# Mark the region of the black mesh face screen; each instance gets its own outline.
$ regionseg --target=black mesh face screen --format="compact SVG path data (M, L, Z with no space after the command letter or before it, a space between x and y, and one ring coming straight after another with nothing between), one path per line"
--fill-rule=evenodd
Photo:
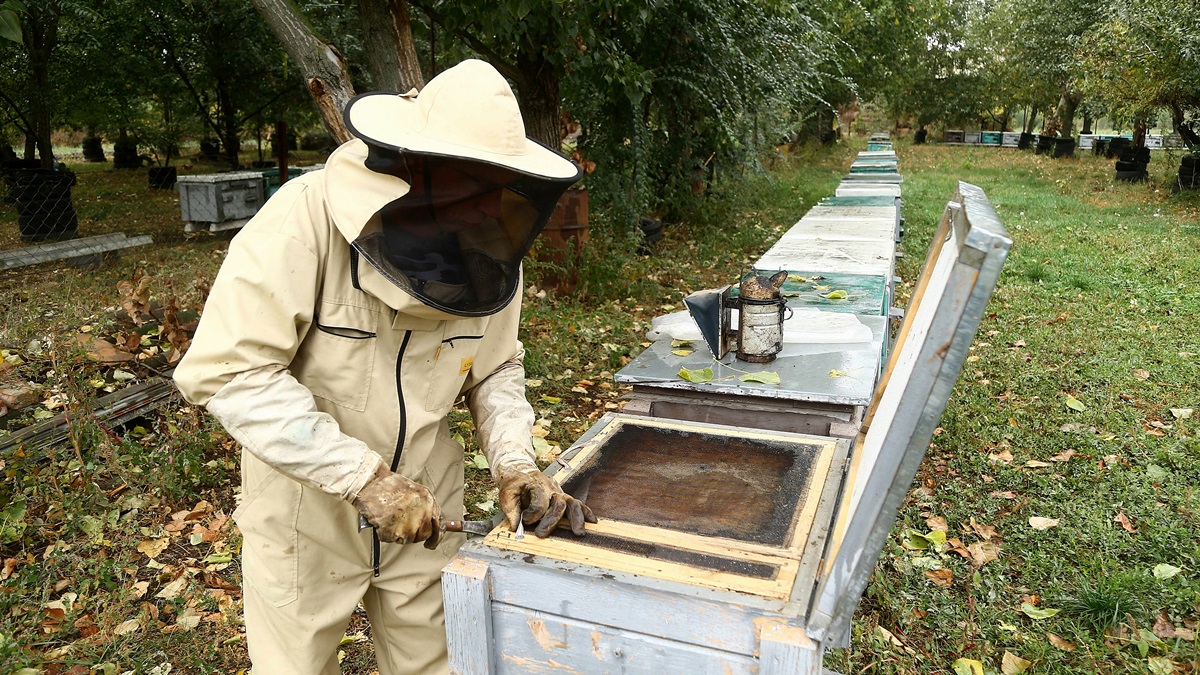
M552 181L526 176L498 166L469 160L408 154L400 155L385 168L412 186L408 194L386 205L373 217L354 244L362 256L391 282L432 307L460 316L480 316L494 313L510 302L520 281L520 263L571 181Z

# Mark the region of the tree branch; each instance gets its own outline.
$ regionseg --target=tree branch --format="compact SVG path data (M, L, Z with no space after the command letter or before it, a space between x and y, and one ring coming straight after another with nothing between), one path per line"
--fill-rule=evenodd
M444 15L432 8L420 2L411 2L421 9L427 16L444 30L449 32L465 42L475 51L486 58L500 73L514 82L519 89L530 85L527 77L513 64L509 62L487 45L472 35L456 28L449 28L446 23Z

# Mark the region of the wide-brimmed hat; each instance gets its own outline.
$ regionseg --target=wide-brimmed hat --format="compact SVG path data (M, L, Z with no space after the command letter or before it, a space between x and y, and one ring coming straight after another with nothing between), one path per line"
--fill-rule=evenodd
M346 104L344 116L348 129L366 143L406 152L471 159L501 166L529 175L555 180L577 180L581 170L566 157L527 137L518 103L506 80L488 63L478 60L467 60L435 76L419 93L415 89L403 94L376 92L359 95Z

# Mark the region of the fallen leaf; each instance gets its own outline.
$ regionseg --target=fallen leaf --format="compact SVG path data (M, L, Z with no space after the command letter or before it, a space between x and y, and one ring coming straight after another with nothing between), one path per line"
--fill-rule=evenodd
M947 522L944 517L938 516L929 518L925 521L927 526L932 530L948 532L949 528Z
M1086 410L1086 406L1071 394L1066 394L1065 400L1067 407L1076 411L1081 412Z
M1002 663L1001 670L1004 675L1016 675L1029 669L1032 663L1029 661L1016 656L1005 650L1002 659Z
M988 458L992 463L1000 463L1011 464L1015 458L1009 450L1005 449L1000 452L989 455Z
M129 593L129 597L132 599L138 599L144 596L148 589L149 585L149 581L140 581L132 584Z
M1152 630L1154 635L1164 640L1175 638L1175 625L1164 612L1158 615Z
M993 491L988 495L995 498L1007 499L1009 500L1016 499L1018 495L1014 492L1010 491Z
M7 558L3 560L3 566L0 570L0 580L7 580L12 574L16 568L18 561L16 558Z
M971 556L972 562L975 567L981 567L991 561L997 559L1001 549L1000 545L990 541L976 542L967 547Z
M1138 531L1127 515L1122 512L1114 517L1113 521L1117 523L1129 533L1135 533Z
M1169 579L1179 574L1182 570L1181 568L1164 563L1155 566L1151 572L1156 579L1163 580Z
M170 540L167 536L163 538L143 541L137 545L137 550L145 554L148 558L153 559L163 552L168 547Z
M176 624L183 630L190 630L198 626L203 616L195 607L189 607L176 618Z
M1150 373L1147 369L1136 368L1130 370L1135 379L1143 381L1148 379L1150 377Z
M1037 606L1041 604L1042 598L1039 594L1030 594L1021 596L1020 600L1023 602L1028 603L1034 606Z
M671 353L677 356L684 357L691 355L695 350L683 349L674 349Z
M1051 458L1053 461L1064 462L1068 461L1077 454L1073 449L1069 449L1057 455L1056 455Z
M172 600L179 596L187 586L188 580L188 575L184 574L165 586L157 593L155 597L167 600Z
M1056 527L1061 520L1056 518L1034 517L1029 517L1029 526L1035 530L1044 530Z
M980 524L972 517L970 521L970 525L973 531L980 537L985 540L987 540L999 537L997 530L994 526Z
M1063 651L1072 652L1076 649L1075 643L1070 642L1053 633L1046 633L1048 639L1053 646Z
M953 579L953 574L952 570L943 568L936 570L927 570L924 572L927 577L937 585L944 587L948 587L952 585Z
M1147 665L1152 675L1172 675L1175 671L1175 663L1166 657L1153 656L1148 658Z
M831 369L828 374L830 378L838 378L846 376L849 373L835 369Z
M1032 619L1039 620L1050 618L1056 615L1061 611L1060 609L1042 608L1036 607L1026 602L1023 602L1020 609L1025 614Z
M1053 466L1051 463L1040 460L1029 460L1023 465L1027 468L1045 468Z
M562 399L558 397L546 395L542 395L540 398L545 402L552 404L557 404L561 403Z
M780 384L781 380L778 372L769 372L746 373L738 377L739 380L745 382L753 382L765 384Z
M845 299L848 297L848 293L844 290L834 290L823 296L828 299Z
M137 619L131 619L123 622L115 627L114 634L120 636L128 634L139 630L140 626L140 621Z
M955 675L985 675L985 673L982 662L977 660L962 658L958 658L952 665Z
M1171 408L1170 411L1175 418L1180 419L1191 419L1193 415L1194 410L1190 408Z
M712 380L714 376L712 369L709 367L694 370L685 368L681 368L678 373L680 377L688 381L696 383L704 383Z

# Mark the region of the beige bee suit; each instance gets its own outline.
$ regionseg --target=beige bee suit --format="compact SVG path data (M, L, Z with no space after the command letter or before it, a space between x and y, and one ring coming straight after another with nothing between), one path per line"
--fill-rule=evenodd
M380 208L408 191L404 181L365 169L366 146L353 140L332 154L326 168L287 183L232 241L190 349L174 374L186 399L205 406L243 446L243 499L234 516L245 538L242 551L248 643L255 674L338 673L336 650L350 616L361 598L372 620L374 644L383 675L447 671L439 571L462 543L462 535L447 535L435 552L420 545L381 544L375 572L372 530L357 531L358 513L350 503L381 462L433 491L446 518L463 518L463 451L450 435L445 416L462 393L474 417L477 437L495 472L502 467L534 467L530 438L534 415L524 395L523 349L517 338L521 294L495 315L464 319L430 308L390 283L370 265L353 257L350 244Z

